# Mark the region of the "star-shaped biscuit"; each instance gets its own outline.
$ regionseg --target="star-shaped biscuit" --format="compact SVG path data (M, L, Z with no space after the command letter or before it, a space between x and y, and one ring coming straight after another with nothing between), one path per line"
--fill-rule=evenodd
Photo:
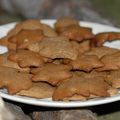
M58 35L54 29L48 25L46 24L42 24L43 26L42 30L43 30L44 35L48 37L54 37L58 36Z
M58 33L60 33L67 27L71 25L78 25L79 27L79 21L73 18L69 17L60 17L55 24L55 28Z
M33 68L31 71L31 72L33 75L32 80L35 81L43 81L47 82L52 85L56 85L63 80L71 77L72 75L71 71L70 73L71 66L60 64L46 63L48 64L46 64L43 66L39 68Z
M61 36L64 36L71 40L80 41L81 41L93 38L94 34L93 36L92 29L91 28L78 26L74 25L73 25L66 27L63 32L60 33Z
M42 25L39 20L34 20L30 19L32 20L27 20L16 24L15 27L10 30L5 37L6 39L7 37L7 40L11 37L15 36L17 34L22 30L36 30L41 29ZM9 42L9 41L8 40L8 42Z
M3 87L7 88L7 89L9 93L10 94L14 94L20 91L20 90L24 90L28 89L32 86L31 75L27 73L23 73L18 71L18 70L14 68L4 67L0 67L0 88L4 88Z
M102 46L104 42L109 41L117 40L120 39L120 32L102 32L104 33L99 33L95 35L91 41L91 44L95 46L99 46L98 47Z
M9 31L7 35L9 38L17 34L22 30L24 29L25 30L36 30L41 29L42 25L39 20L35 20L32 19L28 20L27 20L17 23L14 28Z
M28 49L32 51L39 52L39 54L45 57L52 58L50 59L61 58L68 58L73 60L76 59L77 55L78 55L78 51L77 50L73 48L72 44L67 38L63 37L62 37L58 36L60 37L55 37L45 38L41 41L39 43L31 44Z
M90 49L91 50L85 53L87 55L95 55L99 57L100 58L106 55L111 54L112 54L119 51L118 49L106 47L107 46L104 46L100 47L93 47Z
M4 46L11 50L16 50L16 44L8 41L8 37L4 36L6 37L0 38L0 45Z
M116 70L120 69L120 51L109 55L106 55L101 58L101 62L105 65L104 66L97 69L97 71L101 71L110 70Z
M18 50L17 52L9 55L8 58L10 60L15 62L19 64L19 66L24 68L25 67L32 67L30 66L34 67L38 67L44 64L44 57L43 57L40 55L38 55L40 54L32 51L24 50Z
M113 88L120 88L120 70L116 70L118 71L110 71L110 74L108 76L107 74L106 81L107 82L111 85L112 85Z
M8 56L11 54L15 54L15 51L8 51L7 53L1 54L0 55L0 66L11 67L11 68L15 68L22 72L28 72L31 70L28 68L22 68L18 65L19 64L8 59Z
M103 64L99 59L97 56L93 55L79 55L77 59L75 60L71 60L70 63L73 67L73 69L82 70L88 72L90 72L92 69L102 67L103 65Z
M105 82L103 78L99 77L87 78L81 77L77 75L74 74L72 78L69 78L69 79L62 82L60 84L55 90L55 92L53 94L53 100L63 100L67 98L72 97L74 95L79 95L84 97L89 98L91 94L94 95L101 97L109 96L108 89L109 89L109 85Z
M87 40L80 42L80 43L76 41L71 41L72 44L74 49L78 51L80 53L78 54L83 54L88 51L90 50L90 41L88 40Z
M92 70L91 72L77 71L75 71L76 74L82 77L89 78L97 77L101 77L106 78L109 73L108 71L98 72L96 70Z
M21 22L17 24L16 25L13 29L8 32L7 36L11 37L17 34L22 30L24 29L25 30L42 30L45 36L51 37L56 36L57 36L57 34L53 28L52 28L48 25L42 23L38 20L33 19L35 20L31 19L29 20L28 20Z
M27 97L42 98L51 98L55 88L52 86L46 83L42 82L35 82L37 83L33 83L33 85L30 89L26 90L21 90L21 91L16 94L18 95L27 96Z
M57 36L57 34L53 28L52 28L48 25L42 23L38 20L34 20L30 19L32 20L27 20L16 24L15 27L10 30L7 34L7 35L0 39L0 45L2 45L6 46L10 49L11 49L15 50L16 48L16 44L9 41L15 41L15 37L13 40L13 36L16 36L20 31L24 30L28 31L26 30L31 31L36 31L40 30L39 31L41 30L44 35L44 36L53 37ZM9 39L11 40L8 40Z
M26 49L29 45L30 44L34 43L35 42L41 41L44 37L44 36L41 30L21 30L19 33L14 36L13 36L8 39L9 41L17 44L17 48L20 49Z

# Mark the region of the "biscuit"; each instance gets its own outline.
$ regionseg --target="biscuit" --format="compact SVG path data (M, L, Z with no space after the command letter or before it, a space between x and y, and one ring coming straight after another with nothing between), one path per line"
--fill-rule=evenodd
M11 50L16 50L16 44L11 42L9 42L7 37L2 37L4 38L0 38L0 45L4 46Z
M63 32L60 33L61 36L64 36L71 40L80 41L87 40L88 39L92 39L94 35L93 36L92 29L91 28L78 26L74 25L72 25L67 27L66 27Z
M55 30L59 33L61 33L64 29L65 28L71 25L78 25L79 27L79 21L73 18L69 17L60 17L55 24Z
M91 40L91 44L95 46L98 46L99 47L103 45L103 43L107 41L111 41L115 40L120 39L120 32L102 32L104 33L99 33L95 35L93 39Z
M30 89L26 90L22 90L16 94L18 95L30 97L42 99L43 98L51 98L55 88L48 84L43 82L39 82L37 83L33 83L33 85Z
M98 57L94 55L79 55L77 59L76 60L72 60L70 61L70 65L74 66L73 67L73 69L82 70L88 72L90 72L92 69L102 67L104 64L100 61Z
M104 79L100 77L87 78L81 77L77 75L74 74L72 78L69 78L69 79L62 82L60 84L55 90L53 94L53 100L57 101L58 100L64 100L64 98L68 98L73 96L74 95L79 95L84 97L89 98L91 94L96 96L103 97L111 95L108 93L108 89L111 87L104 81Z
M3 87L7 88L9 94L14 94L22 90L24 90L28 89L32 86L31 75L27 73L23 73L18 71L18 70L14 68L4 67L0 67L0 88L4 88Z
M44 63L44 57L41 56L37 53L32 51L24 50L19 50L15 53L13 53L8 56L8 59L17 63L18 63L19 66L23 68L26 67L38 67L43 65Z
M109 73L108 71L98 72L96 70L92 70L91 72L77 71L75 71L76 74L82 77L88 78L99 77L106 78Z
M32 51L39 52L39 54L45 57L52 58L50 59L61 58L68 58L73 60L77 58L78 52L76 49L74 49L71 43L67 38L63 37L52 37L48 38L45 38L40 42L33 44L30 45L28 49Z
M109 55L106 55L101 58L101 62L105 65L104 66L96 69L97 71L101 71L112 70L116 70L120 69L120 51Z
M110 71L110 74L108 76L107 74L106 81L107 82L111 85L112 85L113 88L120 88L120 70L116 70L118 71Z
M42 24L43 26L42 30L43 30L44 35L48 37L54 37L58 36L58 35L55 30L48 25L44 24Z
M14 54L16 52L14 51L8 51L7 53L1 54L0 55L0 66L9 67L18 69L20 72L29 72L30 70L30 68L21 68L17 63L12 61L8 59L8 57L10 54Z
M16 43L17 44L17 48L20 49L26 49L29 45L30 44L34 43L35 42L41 41L44 37L44 36L41 30L21 30L19 33L14 36L11 37L7 40L10 42Z
M99 98L99 96L91 94L89 95L91 96L87 97L80 95L74 94L76 95L72 95L74 96L64 98L63 101L80 101L78 100L83 101L91 99L98 98ZM114 88L110 87L107 91L110 96L112 96L118 93L118 90Z
M88 40L84 40L86 41L83 41L79 43L75 41L71 41L73 48L79 52L79 54L83 54L88 51L90 50L90 41Z
M63 80L64 80L71 77L72 75L71 71L70 73L71 66L60 64L47 63L47 64L44 65L44 66L37 68L33 68L31 71L31 72L33 75L32 80L35 81L43 81L55 86L56 85Z
M8 39L11 37L15 36L17 34L22 30L24 29L27 30L32 30L41 29L42 25L39 20L27 20L23 22L21 22L16 24L14 28L9 31L6 36L2 38L0 44L1 44L8 47L10 49L15 50L16 48L16 44L15 43L11 43ZM5 42L3 41L6 40Z
M57 34L54 29L49 26L50 25L43 24L38 20L34 20L30 19L32 20L27 20L19 23L17 24L16 25L12 30L8 32L8 36L11 37L17 34L22 30L24 29L25 30L42 30L45 36L51 37L56 36L57 36Z
M40 23L40 21L38 20L34 20L30 19L32 20L27 20L16 24L14 28L9 31L6 36L0 39L0 45L7 46L9 50L10 49L15 50L16 48L16 44L11 42L10 42L12 38L13 41L13 36L16 36L20 31L25 30L32 31L36 30L35 31L39 30L39 31L41 30L43 32L44 36L53 37L57 36L57 34L53 28L52 28L48 25ZM11 38L10 39L10 40L7 39Z
M100 47L93 47L89 50L91 51L86 52L85 55L95 55L99 57L100 58L106 55L112 54L118 52L120 50L113 48L111 48L104 46Z

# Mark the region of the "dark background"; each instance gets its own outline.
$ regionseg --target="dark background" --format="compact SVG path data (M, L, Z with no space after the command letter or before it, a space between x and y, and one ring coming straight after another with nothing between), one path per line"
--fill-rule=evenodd
M23 20L27 18L49 19L52 19L57 18L61 16L71 16L78 19L88 21L98 22L101 23L101 22L107 24L111 24L111 23L117 26L119 26L120 22L120 16L119 12L120 8L120 0L0 0L0 24L2 24L15 21Z

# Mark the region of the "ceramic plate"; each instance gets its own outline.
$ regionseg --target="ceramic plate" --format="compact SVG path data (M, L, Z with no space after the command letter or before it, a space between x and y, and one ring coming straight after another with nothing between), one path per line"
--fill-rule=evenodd
M115 95L111 97L99 98L92 99L85 101L79 101L67 102L57 101L59 102L54 101L53 102L51 98L42 99L38 99L26 97L14 95L11 95L7 94L6 90L5 89L1 89L0 92L0 94L3 98L18 102L32 105L48 107L67 107L65 108L70 107L68 108L73 107L83 107L99 105L113 102L118 101L120 100L120 91ZM120 32L120 29L118 28L113 27L104 25L102 24L87 22L80 22L81 26L84 26L93 28L93 32L96 33L102 32L113 31ZM6 35L8 31L14 27L15 23L13 23L9 24L0 26L0 37L2 37ZM117 48L120 49L120 40L117 40L112 42L111 43L107 42L103 45L108 46L113 48ZM43 22L50 25L50 26L54 26L53 25L55 21L56 20L42 20L42 22ZM0 53L3 53L7 51L7 48L5 47L0 46Z

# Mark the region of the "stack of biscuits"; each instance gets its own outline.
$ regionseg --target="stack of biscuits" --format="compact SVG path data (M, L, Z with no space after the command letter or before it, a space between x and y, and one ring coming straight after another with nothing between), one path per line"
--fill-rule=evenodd
M103 46L106 41L111 41L115 40L120 39L120 32L107 32L95 34L93 33L92 28L86 27L81 26L79 21L73 18L61 17L56 22L53 28L48 25L43 23L38 20L27 20L16 24L15 27L8 32L7 35L0 39L0 45L8 47L8 52L0 55L0 88L6 88L9 94L16 95L24 96L41 99L44 98L51 98L55 101L69 101L86 100L101 97L108 97L117 94L120 87L120 50Z

